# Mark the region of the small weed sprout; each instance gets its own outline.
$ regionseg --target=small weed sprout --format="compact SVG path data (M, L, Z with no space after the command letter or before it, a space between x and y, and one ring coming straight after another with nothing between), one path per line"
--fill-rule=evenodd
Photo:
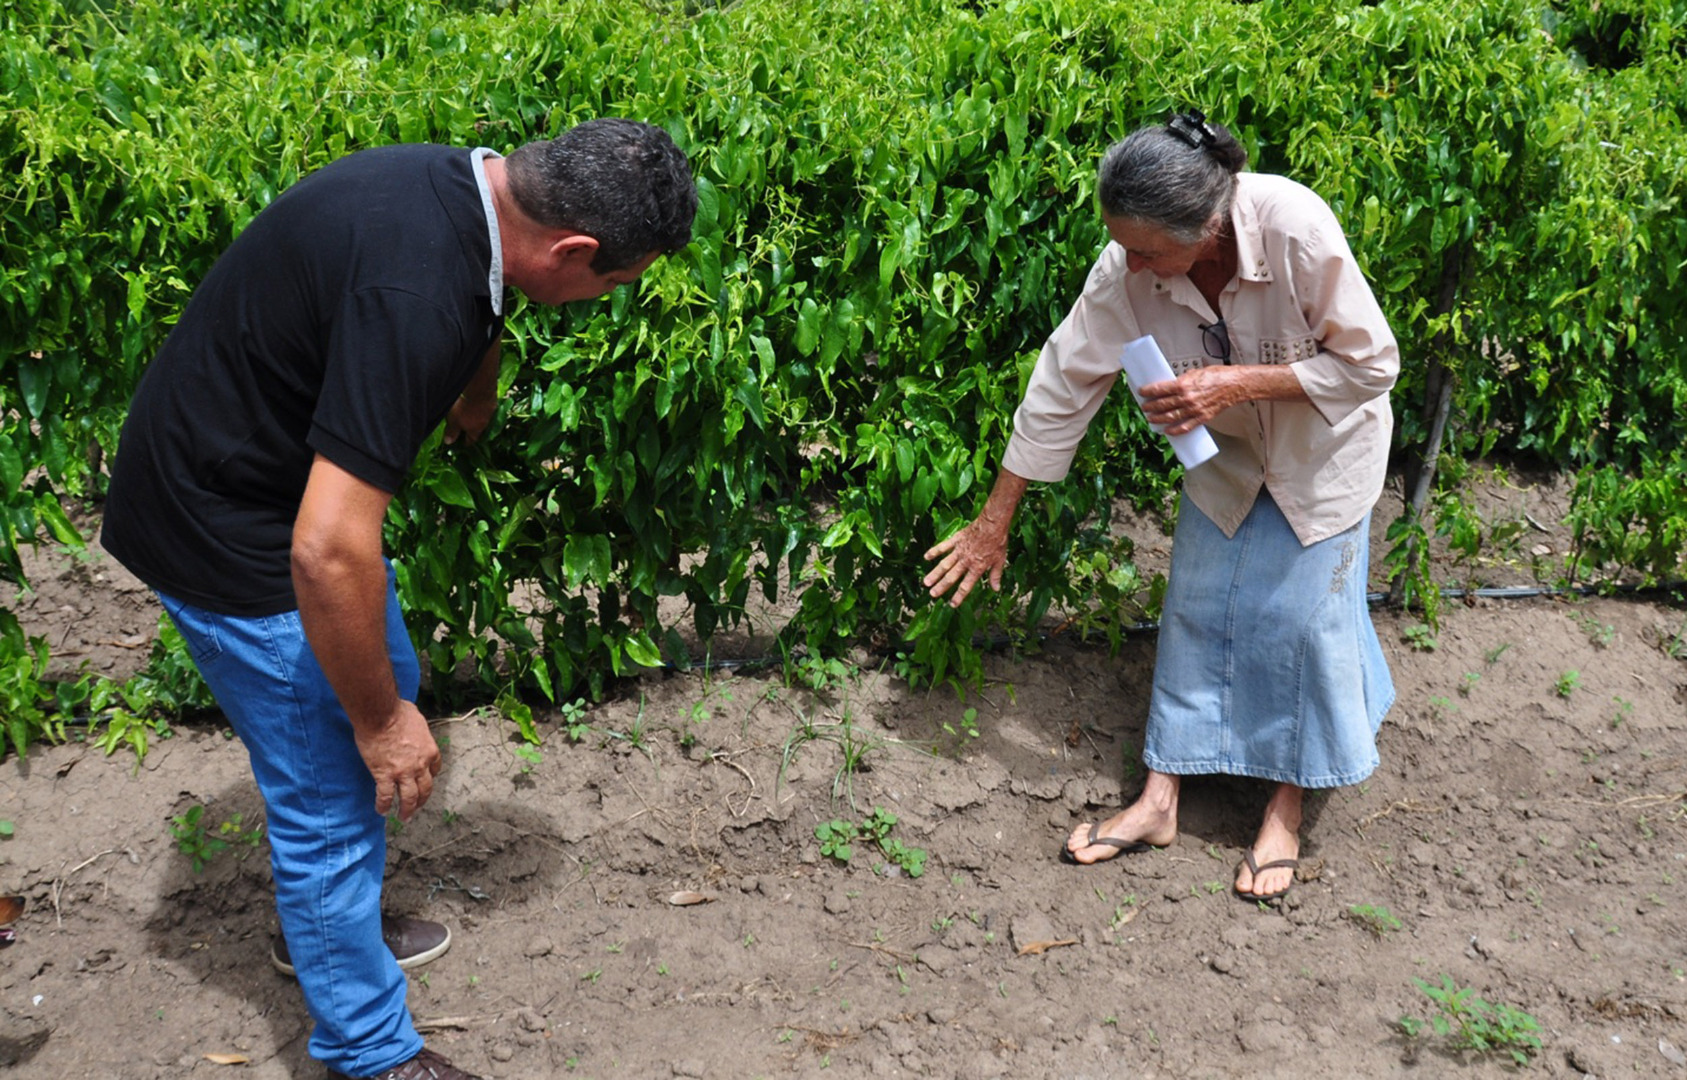
M1405 640L1414 651L1433 652L1438 648L1438 640L1434 634L1434 629L1427 623L1417 623L1405 628L1402 632Z
M1460 696L1468 698L1481 678L1481 673L1472 671L1464 673L1462 682L1458 688L1458 692Z
M963 712L960 720L955 725L945 720L942 725L944 731L953 736L968 739L975 739L979 737L978 721L978 710L974 707L968 706Z
M208 829L203 821L204 805L194 804L182 814L171 818L169 830L177 845L179 851L191 859L194 873L201 873L213 858L231 847L241 849L239 857L243 859L262 844L263 836L263 824L257 824L248 829L243 826L241 813L235 813L212 830Z
M788 660L785 671L787 686L796 683L818 693L842 691L860 673L853 665L841 659L823 657L813 654L805 654L793 660Z
M821 843L821 854L844 863L850 862L854 854L853 843L858 833L855 824L839 819L823 822L815 827L815 834Z
M1539 1023L1530 1014L1503 1004L1491 1004L1478 997L1471 987L1460 988L1449 976L1442 975L1440 986L1434 986L1420 979L1413 980L1420 990L1433 1001L1439 1010L1426 1021L1403 1015L1398 1023L1407 1038L1417 1039L1427 1028L1446 1041L1454 1051L1471 1051L1482 1054L1505 1053L1519 1066L1526 1066L1542 1046Z
M1576 669L1569 669L1562 673L1555 682L1554 690L1560 698L1569 699L1580 686L1580 675Z
M1616 706L1616 710L1610 721L1611 730L1619 729L1632 713L1633 704L1620 696L1613 696L1613 702Z
M585 719L586 703L584 699L577 699L559 706L558 713L559 724L571 743L580 743L592 729Z
M1571 619L1576 622L1587 635L1591 643L1599 650L1611 646L1615 636L1615 627L1610 624L1602 624L1590 615L1579 611L1574 611L1569 613Z
M1349 907L1348 911L1349 917L1367 930L1375 937L1380 940L1389 933L1401 930L1402 924L1385 905L1356 904Z
M821 841L821 855L846 863L851 861L855 852L854 844L858 842L874 845L889 863L898 867L911 878L918 878L924 874L927 853L922 849L908 846L890 834L898 820L894 814L882 808L875 808L860 824L838 818L815 826L815 837Z
M535 767L543 762L543 752L538 746L522 744L513 748L512 753L522 761L518 771L524 775L530 775Z

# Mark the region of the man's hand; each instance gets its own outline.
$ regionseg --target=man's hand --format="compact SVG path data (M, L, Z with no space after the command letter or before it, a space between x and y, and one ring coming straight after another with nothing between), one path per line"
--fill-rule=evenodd
M445 444L454 444L461 437L465 445L474 445L487 428L497 408L498 402L495 397L482 399L464 396L459 398L451 407L445 421L443 440Z
M407 822L429 799L442 764L441 754L424 717L412 702L401 700L384 726L377 728L356 728L356 739L359 751L376 784L376 811L385 817L396 805L399 819Z

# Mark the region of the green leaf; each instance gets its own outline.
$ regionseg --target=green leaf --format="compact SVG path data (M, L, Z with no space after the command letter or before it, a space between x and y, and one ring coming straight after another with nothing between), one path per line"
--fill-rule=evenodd
M51 381L50 368L44 358L28 358L18 361L18 381L27 411L32 418L39 419L45 410Z
M622 645L626 656L635 663L645 667L661 667L663 662L659 651L649 637L643 630L624 638Z
M449 505L471 510L475 508L475 502L461 474L451 469L441 469L430 474L427 483L428 489L441 501Z
M85 542L79 531L66 515L58 499L50 493L42 492L35 499L35 511L40 520L45 524L58 542L79 549L85 548Z

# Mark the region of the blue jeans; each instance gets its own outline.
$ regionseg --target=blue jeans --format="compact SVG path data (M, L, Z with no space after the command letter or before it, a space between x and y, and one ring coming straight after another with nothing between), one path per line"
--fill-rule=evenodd
M382 938L380 902L386 850L385 819L375 811L375 782L359 754L349 720L313 655L296 611L256 618L216 614L159 594L163 606L183 636L195 662L246 749L266 808L278 916L314 1028L309 1053L333 1070L354 1077L372 1076L415 1057L422 1047L406 1005L406 981ZM389 565L386 623L388 648L401 697L414 701L420 680L416 655L405 631Z

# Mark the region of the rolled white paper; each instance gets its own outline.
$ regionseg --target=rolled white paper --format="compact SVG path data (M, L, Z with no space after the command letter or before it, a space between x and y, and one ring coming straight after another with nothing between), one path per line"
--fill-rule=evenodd
M1144 336L1126 344L1121 353L1120 362L1132 395L1140 406L1142 402L1141 387L1157 382L1170 380L1174 377L1172 371L1161 350L1152 336ZM1167 436L1180 463L1187 469L1191 469L1207 461L1218 453L1218 447L1203 424L1181 435ZM1150 425L1156 432L1164 434L1164 429L1157 425Z

